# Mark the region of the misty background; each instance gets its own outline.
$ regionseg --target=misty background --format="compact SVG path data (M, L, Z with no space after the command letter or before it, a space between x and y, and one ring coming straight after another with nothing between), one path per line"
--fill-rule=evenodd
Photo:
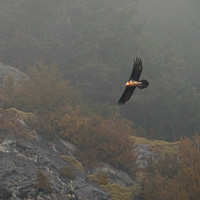
M90 109L104 117L119 115L130 120L138 131L138 135L152 139L178 140L180 136L192 136L199 133L200 123L200 97L199 80L200 70L199 66L200 60L200 3L196 0L167 0L141 0L137 1L129 0L120 1L116 0L57 0L44 1L40 0L9 0L0 2L0 59L3 64L12 66L24 71L40 62L50 65L55 62L66 79L71 82L74 87L74 91L79 91L84 102ZM124 89L123 85L130 78L134 57L140 57L143 61L143 72L140 79L146 78L151 84L146 90L135 90L131 100L121 107L116 104Z

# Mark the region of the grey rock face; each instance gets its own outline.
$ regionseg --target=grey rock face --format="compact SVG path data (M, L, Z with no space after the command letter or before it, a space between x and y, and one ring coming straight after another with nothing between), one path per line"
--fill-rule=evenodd
M128 174L111 166L111 165L104 163L102 163L102 166L94 169L92 173L97 174L99 172L105 173L108 174L109 178L112 183L114 183L118 184L122 186L131 186L135 184L135 183L130 177Z
M8 198L12 197L12 195L11 191L10 191L4 187L5 186L0 185L0 199L5 200L10 199Z
M0 64L0 87L2 84L3 80L5 76L10 74L15 77L16 82L19 82L20 80L27 79L27 77L24 73L13 67L9 66L7 66Z
M110 199L110 195L102 190L97 186L87 182L87 174L84 172L79 172L78 170L74 169L76 176L76 180L72 181L67 179L60 176L59 170L64 166L70 166L70 164L60 158L60 153L58 150L60 147L66 153L70 151L63 143L63 141L58 140L54 142L48 142L40 139L40 142L33 140L29 140L9 138L4 140L0 145L0 200L5 200L3 199L11 200L15 199L24 200L33 199L44 200L42 199L57 200L76 199L99 200ZM50 194L45 194L37 191L36 187L37 181L37 173L40 169L48 178L49 183L53 186L53 192ZM71 193L71 197L66 196Z
M147 159L153 156L154 155L152 151L151 152L147 144L140 144L138 145L134 148L134 149L137 154L137 158L136 162L138 165L138 167L143 168L147 165Z

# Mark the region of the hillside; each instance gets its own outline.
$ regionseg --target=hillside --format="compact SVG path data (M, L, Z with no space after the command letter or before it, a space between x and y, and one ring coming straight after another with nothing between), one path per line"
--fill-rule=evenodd
M142 191L141 180L134 176L130 177L127 173L112 166L106 163L101 162L97 163L95 167L88 167L82 164L76 154L77 147L65 139L57 138L50 141L46 140L40 136L33 130L29 127L28 122L33 115L29 113L25 113L15 109L9 109L0 112L0 130L1 134L0 143L0 173L1 177L0 192L1 190L0 199L18 200L35 199L41 200L43 199L62 200L67 199L104 200L111 199L115 200L122 199L139 199ZM173 151L176 144L159 141L149 141L143 138L133 137L136 142L135 147L133 146L133 151L137 152L137 165L131 166L136 170L143 170L147 164L147 159L154 155L157 151L162 151L164 156L164 148L166 152Z
M200 8L198 0L167 0L117 0L63 0L59 1L51 0L46 1L42 0L7 0L0 2L0 200L51 200L80 199L147 200L199 200L200 190L200 91L199 83L200 45ZM121 107L117 103L124 90L124 85L130 76L134 60L137 56L142 59L143 70L140 79L147 79L150 83L148 88L144 90L136 89L128 102Z
M138 127L142 127L144 131L140 132L140 136L150 139L157 139L169 141L175 141L184 136L192 138L199 131L200 123L199 117L200 97L199 82L200 44L196 41L200 41L199 6L196 0L177 0L175 4L173 0L168 1L162 0L128 0L120 1L112 0L106 1L92 0L63 0L58 2L38 0L32 1L28 0L9 0L0 2L0 62L7 66L12 66L24 72L31 67L36 69L39 63L47 66L56 65L60 73L73 87L73 93L81 93L78 98L72 99L76 101L82 99L89 108L103 117L118 115L128 119ZM116 105L124 89L123 85L129 79L135 57L140 57L143 62L143 71L140 79L147 79L151 85L145 91L135 90L133 98L120 108Z
M35 68L31 68L26 73L28 78L20 78L17 82L14 75L10 74L5 75L0 90L1 107L0 114L0 148L1 154L0 161L1 165L0 170L1 177L0 192L0 198L12 200L48 199L52 200L77 199L98 200L102 199L125 200L152 200L159 199L168 200L176 197L187 200L191 198L196 199L199 194L199 186L200 176L199 169L199 135L195 136L192 140L186 137L176 142L168 142L160 140L149 140L138 136L144 131L141 127L137 127L130 121L117 115L103 117L91 109L78 97L80 93L74 91L73 86L61 76L54 65L50 66L39 65ZM190 180L190 185L185 184Z
M0 192L0 199L5 200L29 200L34 199L41 200L45 199L54 200L74 199L97 200L107 200L111 199L116 200L141 200L161 198L168 200L170 198L177 195L177 190L184 189L179 195L187 196L196 198L199 194L199 190L194 189L199 186L195 184L199 181L199 176L198 172L193 170L198 168L200 164L198 160L199 154L197 147L199 147L199 143L194 144L187 138L179 142L173 143L155 140L151 141L143 138L133 136L132 139L136 143L132 146L132 150L136 155L136 163L131 168L136 172L132 175L125 170L121 170L105 162L99 161L92 165L83 164L78 155L79 147L64 139L58 137L50 140L45 139L36 133L29 125L30 119L33 118L33 114L24 112L14 109L0 110L0 131L1 135L0 140L0 173L1 177ZM190 178L190 187L185 186L185 181ZM166 193L163 198L163 192L165 189L165 182L168 182ZM178 189L170 192L169 192L171 187ZM198 143L198 136L194 141Z
M0 191L0 199L18 200L23 199L25 200L36 199L40 200L45 199L59 200L70 199L100 200L115 199L132 199L137 188L137 184L128 174L105 163L99 163L95 168L88 168L87 166L83 166L78 160L76 153L77 147L71 143L69 141L57 138L52 141L45 140L29 128L27 121L30 115L14 109L10 109L0 113L1 125L0 130L1 134L0 151L0 174L1 178ZM5 120L2 122L2 117Z

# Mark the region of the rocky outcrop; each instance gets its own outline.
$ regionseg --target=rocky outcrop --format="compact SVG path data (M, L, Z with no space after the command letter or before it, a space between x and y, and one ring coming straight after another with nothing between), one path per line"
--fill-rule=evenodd
M59 139L53 142L49 142L41 139L39 140L29 140L13 138L5 138L0 145L0 199L19 200L33 199L40 200L46 199L53 200L80 199L86 200L110 199L110 195L98 187L98 186L91 183L87 182L87 173L83 170L84 171L77 170L73 168L76 176L76 180L71 180L62 177L60 173L60 169L65 166L73 167L59 156L62 154L72 151L61 141ZM48 180L54 191L48 195L37 189L37 173L40 169L48 178ZM57 150L62 148L62 151Z
M136 154L137 152L137 157L136 162L139 168L143 168L147 165L147 161L151 156L152 158L154 154L153 153L150 149L147 144L137 144L136 146L135 144L134 150Z
M97 167L92 170L91 171L92 174L98 174L99 172L107 174L111 183L114 183L119 185L122 186L126 187L131 186L135 184L136 184L136 182L132 180L128 174L122 171L117 169L106 163L102 163L100 167Z
M94 200L107 200L112 199L111 195L126 196L126 190L130 196L133 191L137 200L137 193L137 184L128 174L106 163L99 163L98 166L92 169L82 165L76 155L77 147L68 141L58 138L56 138L52 141L45 140L29 127L28 123L28 119L33 117L31 113L27 113L14 109L9 109L5 110L0 110L0 200L64 200L71 199ZM100 173L102 178L106 175L105 185L100 182L99 175ZM142 146L137 146L139 152L138 157L142 154ZM148 151L148 149L145 149L145 156ZM113 191L109 195L110 189ZM132 195L130 198L124 198L127 199L132 199Z
M27 79L27 76L22 72L15 68L11 66L8 66L0 64L0 86L2 85L3 79L6 77L4 76L11 75L15 78L16 83L17 82L21 81L19 80Z

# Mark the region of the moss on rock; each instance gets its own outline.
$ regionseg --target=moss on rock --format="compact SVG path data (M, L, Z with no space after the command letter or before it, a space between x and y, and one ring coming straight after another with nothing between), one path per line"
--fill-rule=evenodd
M93 174L89 175L88 176L88 180L89 182L98 183L98 181L97 177Z
M13 113L11 114L15 115L21 119L30 119L34 117L33 113L25 112L22 111L15 108L8 108L10 109L6 109L6 113Z
M178 152L178 146L179 142L168 142L160 140L148 140L145 138L132 136L132 140L133 138L136 144L147 144L147 145L149 148L149 150L155 153L170 154L177 154Z
M83 167L81 163L81 161L80 163L77 159L76 161L76 158L69 156L65 155L61 155L60 157L67 162L73 167L78 170L79 170L83 171Z
M101 185L99 186L111 195L113 200L132 200L134 197L134 186L128 187L124 187L117 184L109 184L105 185Z

